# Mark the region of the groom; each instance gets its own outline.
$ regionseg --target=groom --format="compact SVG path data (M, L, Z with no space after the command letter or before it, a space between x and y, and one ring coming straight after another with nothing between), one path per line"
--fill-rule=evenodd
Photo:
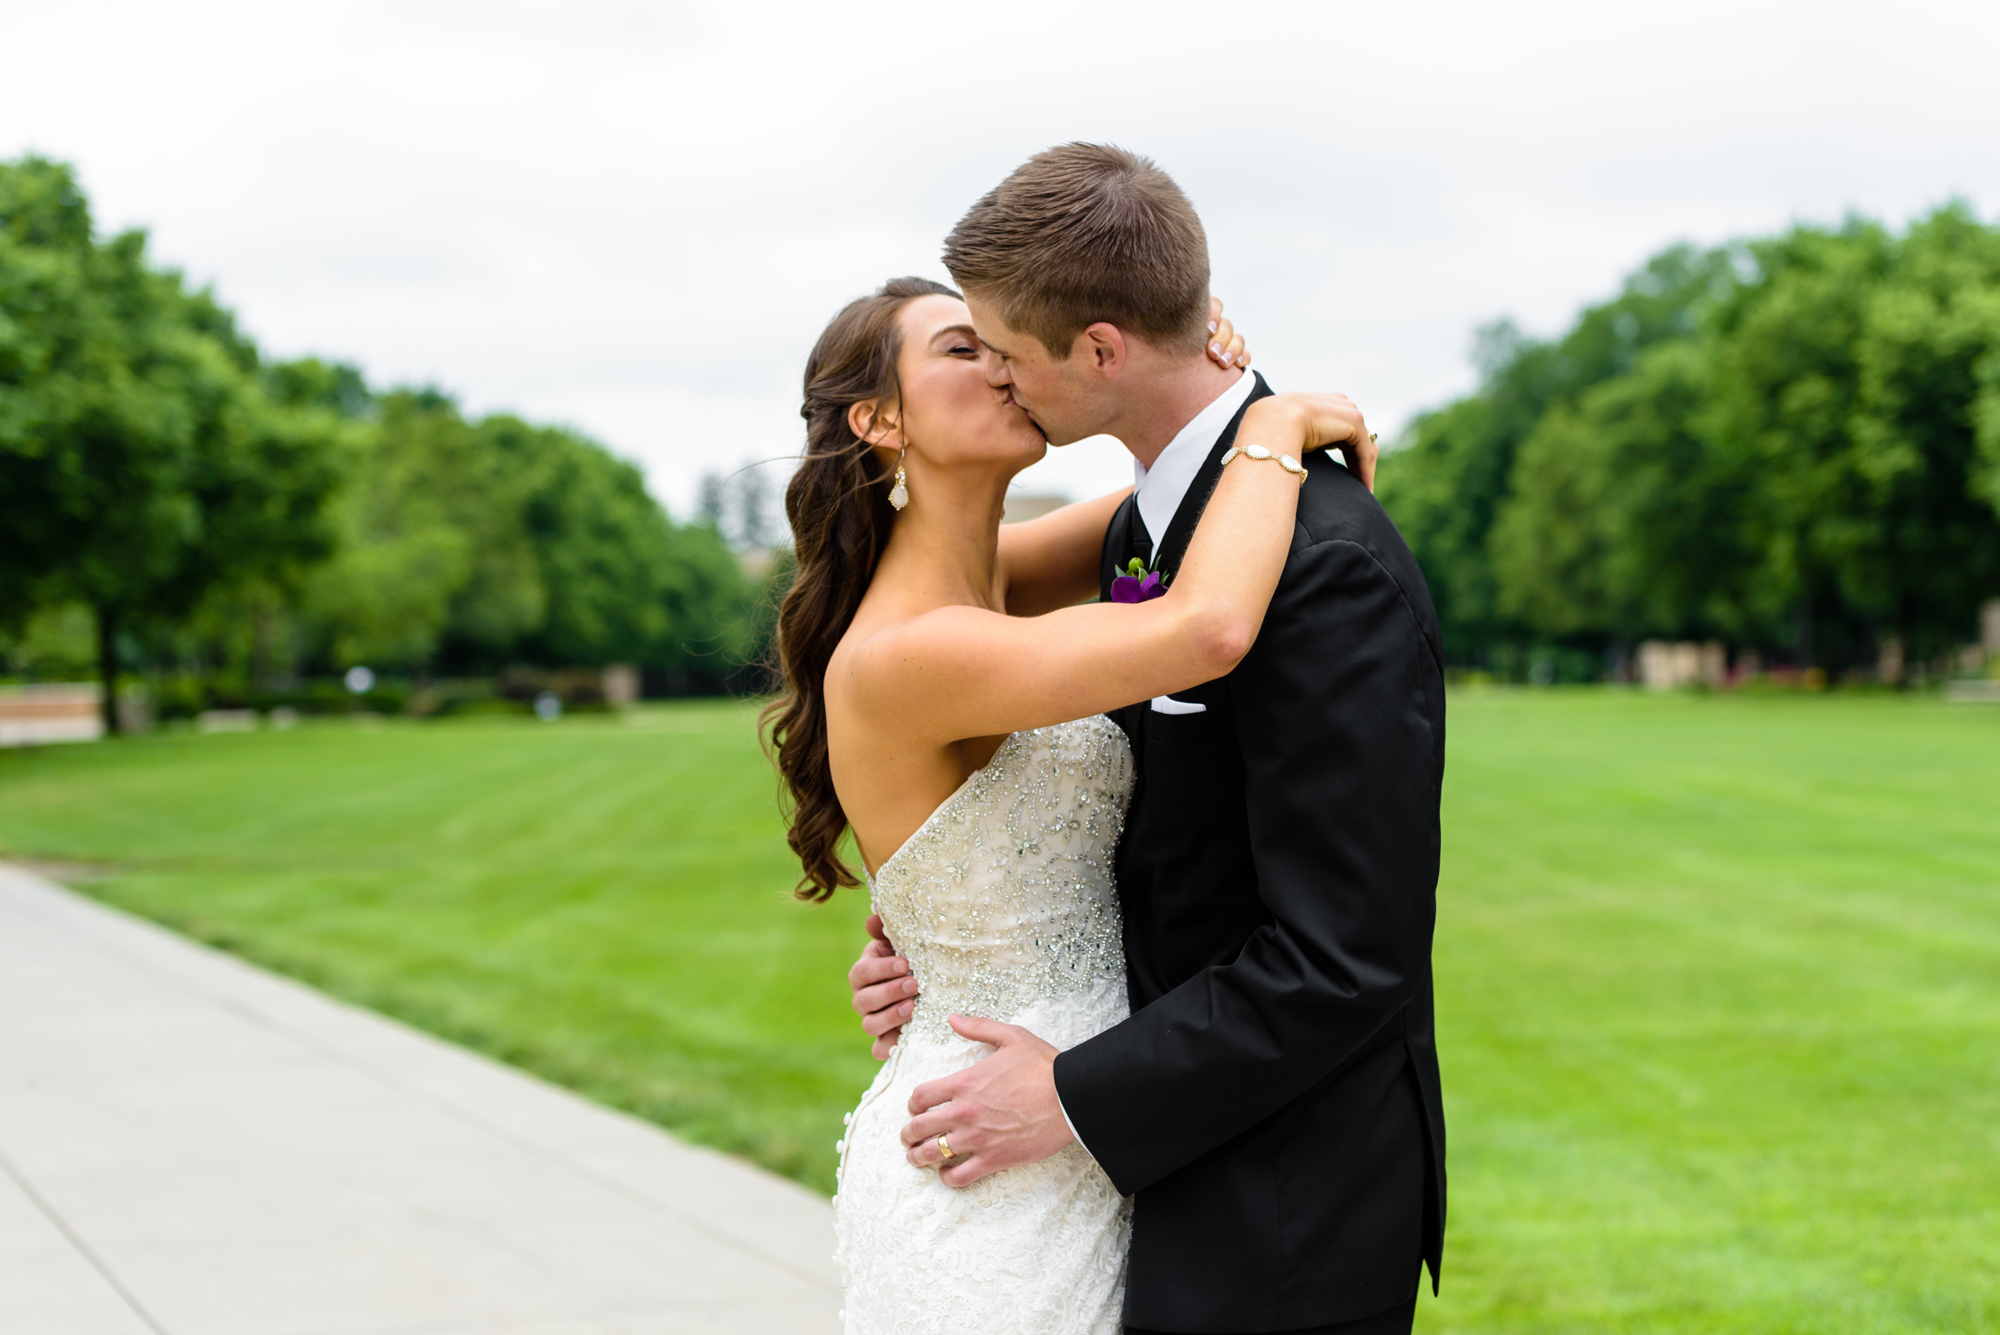
M962 1188L969 1170L941 1162L937 1134L977 1129L983 1172L1042 1159L1077 1139L1135 1205L1125 1317L1127 1332L1408 1332L1424 1261L1438 1277L1445 1213L1444 1138L1431 982L1445 706L1436 619L1415 559L1362 481L1330 460L1310 467L1285 570L1254 648L1228 676L1119 711L1139 775L1116 864L1133 1012L1127 1021L1061 1054L1024 1029L979 1019L954 1021L959 1032L997 1049L981 1063L916 1090L904 1139L913 1160ZM1260 377L1218 367L1204 356L1209 270L1204 231L1186 197L1152 162L1111 147L1073 143L1036 155L968 212L947 239L945 257L992 357L989 373L1059 446L1100 432L1117 436L1136 458L1138 483L1103 540L1104 587L1133 556L1172 579L1249 402L1271 393ZM915 982L877 942L850 975L870 1032L892 1038Z

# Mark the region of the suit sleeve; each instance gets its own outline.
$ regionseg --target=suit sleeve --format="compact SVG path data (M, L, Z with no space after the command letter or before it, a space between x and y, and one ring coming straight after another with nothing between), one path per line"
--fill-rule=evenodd
M1055 1067L1059 1096L1075 1130L1123 1193L1138 1192L1275 1113L1330 1074L1408 1003L1428 979L1438 860L1438 803L1442 771L1442 680L1436 657L1400 584L1361 544L1339 538L1295 547L1255 647L1228 680L1246 774L1247 813L1259 896L1270 915L1232 961L1206 969L1127 1020L1061 1055Z

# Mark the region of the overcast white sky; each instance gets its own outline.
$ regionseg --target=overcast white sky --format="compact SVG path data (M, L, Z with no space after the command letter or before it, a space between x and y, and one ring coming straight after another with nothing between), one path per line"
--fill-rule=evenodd
M805 3L28 3L0 0L0 156L35 150L76 164L104 229L149 226L156 255L214 287L269 352L357 361L375 383L436 382L476 411L507 409L580 427L645 466L656 493L685 515L700 473L796 453L798 375L809 344L837 305L895 273L943 275L938 243L963 208L1034 150L1067 139L1111 140L1153 156L1182 183L1208 224L1215 284L1280 386L1349 391L1384 429L1468 387L1470 331L1502 314L1549 333L1663 244L1715 240L1859 210L1899 222L1959 194L1990 220L2000 213L2000 6L1992 3L1357 4ZM1040 464L1024 485L1078 494L1130 480L1116 446L1087 441Z

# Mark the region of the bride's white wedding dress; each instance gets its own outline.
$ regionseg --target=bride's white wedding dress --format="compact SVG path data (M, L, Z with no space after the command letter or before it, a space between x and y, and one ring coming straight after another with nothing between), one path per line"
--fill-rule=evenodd
M909 1166L899 1136L915 1086L965 1068L993 1050L958 1037L946 1023L952 1012L1024 1026L1059 1048L1068 1048L1127 1017L1128 1003L1112 862L1135 775L1127 741L1115 724L1099 716L1010 736L883 866L870 881L874 907L922 987L912 1018L849 1122L842 1143L835 1211L847 1335L923 1335L976 1331L983 1335L1119 1335L1131 1207L1092 1159L1074 1143L1044 1162L995 1173L962 1191L947 1187L932 1170Z

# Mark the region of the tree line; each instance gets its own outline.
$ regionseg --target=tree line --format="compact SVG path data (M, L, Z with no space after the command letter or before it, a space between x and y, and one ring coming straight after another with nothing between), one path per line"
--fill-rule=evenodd
M473 420L436 389L375 389L348 365L265 359L228 310L149 257L143 231L101 238L69 168L31 156L0 167L0 648L53 626L87 636L102 681L139 668L195 703L259 694L360 663L421 679L633 663L658 691L716 690L755 660L768 628L768 598L729 548L776 538L773 485L756 471L704 479L697 522L677 525L645 491L638 470L577 433L500 414ZM1658 254L1558 338L1539 341L1502 322L1479 336L1477 391L1419 418L1381 465L1380 494L1426 570L1451 662L1520 676L1537 659L1577 678L1598 675L1641 639L1720 640L1767 661L1839 671L1933 661L1974 637L1980 603L2000 593L2000 230L1953 204L1896 231L1861 218L1708 249L1680 245Z
M100 239L71 169L30 156L0 167L0 639L88 612L109 723L119 673L142 668L183 691L282 694L283 684L360 664L421 677L490 674L513 664L557 668L634 664L665 691L716 690L755 656L762 629L761 592L712 523L676 524L645 490L639 470L576 432L499 414L473 420L436 389L376 390L350 365L266 359L214 296L150 259L141 230Z
M1530 339L1505 322L1481 331L1478 390L1420 418L1380 467L1379 493L1426 571L1451 662L1517 675L1530 657L1565 665L1565 675L1593 676L1642 639L1719 640L1771 663L1900 676L1905 666L1937 661L1974 638L1981 602L2000 595L2000 231L1953 203L1897 231L1861 218L1708 249L1679 245L1656 256L1556 340Z

